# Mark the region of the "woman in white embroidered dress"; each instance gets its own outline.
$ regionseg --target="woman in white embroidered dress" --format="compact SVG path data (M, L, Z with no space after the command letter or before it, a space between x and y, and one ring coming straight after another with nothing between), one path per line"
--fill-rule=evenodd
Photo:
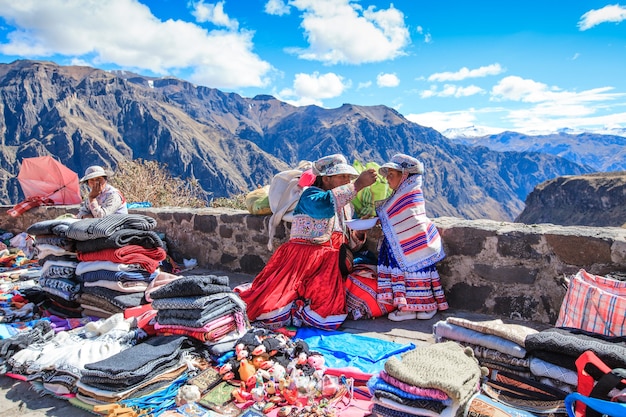
M379 173L387 178L389 186L394 190L391 196L378 206L376 211L382 227L383 236L378 255L378 301L393 303L396 310L387 315L390 320L398 321L412 319L430 319L440 310L447 310L448 306L435 264L445 257L440 235L435 225L426 215L422 184L423 164L417 159L405 154L395 154L390 161L379 168Z
M364 233L357 234L352 232L352 239L344 233L344 220L352 218L351 201L359 190L374 183L376 179L376 173L373 169L364 171L359 175L342 154L335 154L320 159L313 164L313 172L316 176L315 183L303 191L293 214L289 241L280 246L251 284L245 284L234 289L246 304L246 311L249 319L265 327L276 328L292 324L296 326L310 326L325 329L337 329L346 318L345 294L343 278L339 268L339 248L342 243L352 240L352 246L362 245L365 238Z

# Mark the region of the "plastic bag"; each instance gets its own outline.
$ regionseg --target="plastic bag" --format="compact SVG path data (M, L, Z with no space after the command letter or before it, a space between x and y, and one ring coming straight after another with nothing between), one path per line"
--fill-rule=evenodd
M383 200L387 198L391 195L392 191L388 184L386 179L382 175L378 174L378 170L381 166L374 162L369 162L364 165L359 161L355 160L353 165L357 172L360 173L365 170L372 168L376 170L377 176L375 183L360 190L352 201L352 203L355 209L355 213L359 218L376 216L375 205L375 201Z
M248 193L245 200L246 206L248 210L251 214L258 215L268 215L273 213L270 208L269 197L268 195L270 186L266 184L266 186L259 188Z

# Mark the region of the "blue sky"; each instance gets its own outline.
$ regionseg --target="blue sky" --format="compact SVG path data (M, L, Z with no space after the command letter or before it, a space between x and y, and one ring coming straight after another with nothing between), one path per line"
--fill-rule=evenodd
M441 130L471 126L526 132L552 131L561 128L583 129L626 128L626 4L597 1L548 0L505 1L433 0L360 1L336 0L91 0L0 0L0 62L8 63L18 59L50 60L62 65L87 65L104 69L124 69L151 76L174 76L202 85L250 97L265 93L295 105L315 104L330 109L346 104L391 106L412 121Z

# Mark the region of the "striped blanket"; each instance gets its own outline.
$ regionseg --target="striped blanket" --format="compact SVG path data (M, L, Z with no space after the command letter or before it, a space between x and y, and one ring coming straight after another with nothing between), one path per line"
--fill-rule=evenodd
M431 265L445 257L439 232L434 224L425 214L425 203L422 191L422 175L415 175L406 179L391 197L384 201L377 209L378 216L380 220L384 234L389 242L393 253L400 267L404 270L418 270Z

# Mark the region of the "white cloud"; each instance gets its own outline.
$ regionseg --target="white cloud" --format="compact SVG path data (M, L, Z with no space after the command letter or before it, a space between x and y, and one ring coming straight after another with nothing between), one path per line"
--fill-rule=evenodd
M409 32L405 25L403 13L391 5L388 9L376 10L373 5L364 10L360 4L352 3L348 0L293 0L289 4L303 12L303 20L301 25L304 29L306 38L310 46L306 49L292 48L287 50L296 54L303 59L320 61L329 64L345 63L356 64L389 60L405 54L403 50L410 42Z
M473 111L469 110L468 111L446 112L429 112L418 114L409 114L404 116L411 121L420 125L433 128L441 132L447 129L456 128L462 128L474 125L477 119Z
M357 91L358 90L366 88L369 88L372 84L372 82L371 81L368 81L364 82L360 82L357 87Z
M613 5L608 5L600 9L593 9L582 15L578 23L578 27L580 31L584 31L602 23L609 22L614 22L618 23L626 19L626 7L618 4Z
M381 87L397 87L400 83L400 81L396 74L388 73L379 73L376 80L378 86Z
M266 4L264 9L267 14L280 16L290 14L290 9L289 5L282 0L268 0Z
M198 0L200 1L191 2L190 5L192 9L191 13L199 23L209 22L217 26L222 26L232 30L237 30L238 26L238 22L236 20L230 19L224 11L224 2L222 1L215 4L205 4L203 0Z
M93 66L113 64L125 69L136 70L148 70L160 75L174 75L180 71L191 71L190 81L217 88L260 87L266 85L266 77L272 66L253 53L252 32L243 30L239 31L207 30L193 23L170 19L162 22L154 16L147 7L136 0L102 0L90 2L87 8L83 2L63 0L19 0L0 0L0 16L17 29L7 34L8 43L0 44L0 53L28 58L50 57L58 54L73 60L91 61Z
M464 67L455 72L445 72L432 74L428 77L428 81L433 82L458 81L470 78L478 78L500 74L504 71L498 62L487 66L483 66L476 69L469 69Z
M340 96L350 86L350 82L344 82L344 78L334 73L320 74L316 72L312 74L298 73L295 76L292 88L282 90L278 95L279 99L295 105L305 105L314 104L322 107L322 100Z
M433 85L427 90L422 91L420 94L420 98L443 97L455 97L455 98L472 96L478 94L484 94L485 92L483 89L475 85L471 85L466 87L462 87L450 84L445 84L440 91L437 86Z
M564 91L555 86L550 87L545 84L516 76L510 76L504 78L496 85L491 89L491 98L495 101L502 101L506 100L533 103L554 102L561 106L576 105L580 103L601 102L626 96L626 93L609 93L614 87L603 87L577 92Z

